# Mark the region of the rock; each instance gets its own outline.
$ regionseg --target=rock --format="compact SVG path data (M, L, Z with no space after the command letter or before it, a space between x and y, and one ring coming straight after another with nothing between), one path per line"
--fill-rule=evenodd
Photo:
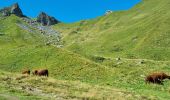
M144 64L144 60L140 60L139 63L140 64Z
M144 78L145 76L144 75L140 75L140 77Z
M16 4L12 5L11 10L11 14L15 14L16 16L23 17L23 14L18 4L19 3L14 3Z
M59 23L59 21L55 19L55 18L50 16L43 12L42 12L38 15L37 20L37 22L41 23L43 26L48 26L53 25Z
M57 48L62 48L64 46L62 45L57 45Z
M13 14L20 17L24 17L24 16L18 4L19 3L16 3L14 4L10 7L6 7L0 10L0 12L1 12L3 16L11 16L9 15Z
M105 15L108 15L112 13L114 11L108 10L105 12Z
M123 62L118 62L115 64L119 65L123 64Z
M11 8L7 7L1 10L0 11L2 14L2 16L10 16L11 15L10 10L10 9Z
M97 62L105 62L103 61L107 59L101 56L94 56L93 59Z
M116 58L116 61L120 61L122 59L120 58Z

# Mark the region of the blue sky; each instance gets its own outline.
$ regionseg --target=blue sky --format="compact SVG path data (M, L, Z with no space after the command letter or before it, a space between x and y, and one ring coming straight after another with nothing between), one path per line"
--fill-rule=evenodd
M30 17L35 17L42 11L43 11L52 16L57 17L55 18L63 22L73 22L85 19L96 18L94 17L100 16L104 14L106 10L113 10L113 11L130 9L132 7L136 4L140 2L142 0L0 0L0 8L8 6L16 2L18 2L24 14Z

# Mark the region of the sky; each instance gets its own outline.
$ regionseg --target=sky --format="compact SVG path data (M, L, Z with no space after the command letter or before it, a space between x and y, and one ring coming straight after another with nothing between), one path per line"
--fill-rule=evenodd
M45 12L51 16L53 16L57 19L63 22L69 23L72 22L80 21L81 20L94 18L98 16L104 15L107 10L111 10L115 11L122 10L126 10L131 8L141 1L142 0L0 0L0 8L6 7L11 5L14 3L18 2L20 6L20 7L25 15L33 18L37 16L41 11Z

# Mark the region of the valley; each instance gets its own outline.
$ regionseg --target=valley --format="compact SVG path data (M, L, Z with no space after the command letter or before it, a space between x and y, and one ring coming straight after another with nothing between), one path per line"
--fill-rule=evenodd
M0 87L0 99L5 100L75 100L169 100L170 96L170 80L164 80L164 85L152 84L145 84L145 77L149 74L155 72L163 72L170 75L170 29L169 31L170 23L170 13L169 9L170 1L166 0L144 0L128 11L119 11L104 15L94 19L80 21L73 23L62 23L50 16L41 13L38 18L42 20L39 23L36 18L32 19L22 15L18 16L16 11L15 13L6 12L4 17L3 10L0 10ZM49 77L40 77L32 75L32 70L39 69L43 69L45 68L49 70ZM24 69L31 69L31 74L29 76L21 74Z

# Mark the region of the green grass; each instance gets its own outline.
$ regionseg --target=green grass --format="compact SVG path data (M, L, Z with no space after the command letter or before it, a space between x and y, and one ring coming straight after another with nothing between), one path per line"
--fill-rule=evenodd
M93 56L97 55L102 56L116 58L114 57L135 58L144 58L158 60L170 60L170 39L169 41L170 33L170 29L169 31L170 23L169 19L170 15L169 7L170 9L170 1L166 0L143 0L143 1L130 10L124 11L113 12L112 14L106 16L102 16L95 19L82 21L76 23L70 24L63 24L63 23L55 25L54 28L62 32L63 34L63 39L65 44L65 48L66 48L72 51L88 57L89 56Z
M5 98L19 98L15 100L20 100L18 99L26 100L46 100L48 99L53 100L58 99L63 100L67 99L72 100L80 100L84 99L93 100L99 100L104 98L113 99L122 99L120 100L139 98L137 99L141 99L144 98L140 95L135 94L132 92L125 91L121 89L117 89L109 86L105 87L96 85L94 85L83 83L79 81L69 81L57 80L53 78L38 77L32 76L24 76L20 74L9 73L2 71L0 73L0 81L1 79L0 88L1 92L0 93L0 100L2 95Z
M28 93L28 91L20 89L22 85L26 88L28 84L32 88L37 87L45 93L49 94L53 93L65 99L81 99L85 98L94 99L100 99L104 98L117 99L153 99L168 100L170 91L170 81L166 80L165 81L163 86L150 84L145 84L144 77L150 73L161 71L170 74L170 50L169 29L170 25L169 16L170 16L169 7L170 2L167 0L145 0L129 10L116 12L106 16L102 16L95 19L82 21L70 24L65 24L61 23L52 27L62 32L62 37L64 48L58 48L45 45L46 37L36 31L34 32L30 32L21 28L16 24L21 23L27 25L19 18L13 15L8 17L0 17L0 70L0 81L1 79L0 88L0 98L5 99L11 97L17 97L24 100L27 99L52 99L54 98L46 94L46 96L41 93ZM17 80L14 78L21 77L20 73L25 69L41 69L46 67L49 71L50 78L35 77L31 76L23 79ZM118 57L122 59L119 61L114 59ZM12 76L11 80L2 80L7 79ZM140 63L143 59L144 63Z
M1 64L0 68L7 71L14 72L20 72L23 70L28 68L34 70L34 69L45 68L49 69L50 73L50 77L51 76L62 79L82 80L83 81L92 81L97 83L98 81L103 82L101 81L106 80L112 76L106 77L106 75L109 75L112 71L105 67L99 65L88 60L83 58L80 56L64 50L55 48L56 47L49 47L43 46L45 47L28 46L28 45L24 47L18 47L6 49L6 51L2 50L3 53L0 53L0 54L2 58L0 64ZM100 75L97 74L101 73L100 74Z

